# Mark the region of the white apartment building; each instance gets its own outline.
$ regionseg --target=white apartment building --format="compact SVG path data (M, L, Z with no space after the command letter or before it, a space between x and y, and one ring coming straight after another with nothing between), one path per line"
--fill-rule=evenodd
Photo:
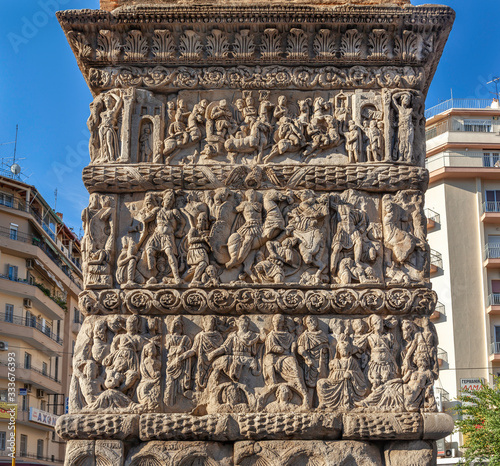
M9 446L9 419L5 414L14 401L17 406L16 431L17 449L16 464L25 466L62 465L64 460L65 443L55 434L54 425L59 415L64 414L70 383L73 345L82 320L78 307L78 296L82 287L82 275L80 265L80 246L78 238L65 225L60 214L56 214L34 187L24 183L7 171L1 171L0 176L0 433L0 466L11 465ZM11 374L15 375L15 391L13 400L8 390Z
M463 385L477 379L492 381L492 374L500 375L500 108L497 100L453 99L427 110L426 136L427 166L430 176L429 188L426 195L428 223L428 237L432 253L431 277L433 288L438 294L439 304L432 318L439 336L440 377L435 386L438 397L442 399L444 408L450 408ZM438 446L439 451L449 450L448 455L459 454L461 438L456 433ZM455 460L443 460L438 464L455 464Z

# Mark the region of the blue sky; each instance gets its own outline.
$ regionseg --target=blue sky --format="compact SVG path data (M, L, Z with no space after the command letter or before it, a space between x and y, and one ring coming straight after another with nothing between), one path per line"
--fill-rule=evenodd
M54 207L54 189L58 190L57 210L63 212L65 221L78 233L80 228L80 213L87 203L88 195L81 180L81 171L88 162L88 133L86 124L91 96L54 14L56 10L75 8L98 8L98 0L3 0L0 18L0 115L0 144L14 141L16 124L19 124L18 157L26 158L21 163L25 173L30 174L29 183L35 185L50 204ZM500 54L498 24L500 16L500 0L449 0L447 4L457 11L457 19L428 96L427 105L431 106L449 98L452 88L454 97L489 98L492 87L485 84L494 76L500 76ZM13 145L0 145L0 157L11 157ZM422 5L430 2L413 0L413 4Z

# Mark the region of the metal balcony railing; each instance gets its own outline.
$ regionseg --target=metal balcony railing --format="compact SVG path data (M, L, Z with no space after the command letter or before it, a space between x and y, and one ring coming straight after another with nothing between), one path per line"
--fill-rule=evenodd
M480 109L491 108L492 103L492 99L449 99L449 100L442 102L439 104L430 108L425 111L425 117L428 119L439 114L451 109L455 108L466 109Z
M499 305L500 305L500 293L493 293L488 296L488 306Z
M450 397L449 392L442 388L438 387L434 387L434 390L435 394L440 394L443 401L449 402L450 401Z
M430 260L431 264L439 269L442 269L443 267L442 255L438 252L432 249L430 251Z
M26 284L24 285L34 286L41 290L47 297L53 301L60 307L64 310L67 310L67 304L65 300L51 294L49 290L42 285L38 283L32 284L26 280L18 279L17 280L12 277L8 276L9 275L0 274L0 279L3 279L16 282Z
M500 342L494 342L492 343L491 344L491 354L500 354Z
M436 305L435 311L436 311L443 315L446 315L445 308L444 304L440 302L439 301Z
M483 212L500 212L500 202L490 201L488 201L483 203Z
M0 205L25 212L29 213L34 219L52 239L55 243L57 239L55 232L50 228L50 224L45 221L39 213L32 207L17 199L13 198L0 198ZM64 255L73 261L80 270L81 268L77 261L74 260L76 259L68 254Z
M30 370L39 374L57 383L61 383L61 380L55 376L50 375L46 370L38 368L32 364L18 363L14 365L16 368ZM0 360L0 366L5 366L12 367L12 363L7 363L9 362Z
M27 327L33 328L37 330L45 335L52 340L61 345L63 344L63 339L53 333L50 325L45 324L45 326L34 317L30 319L25 317L15 316L5 314L0 317L4 322Z
M79 289L83 289L81 285L73 276L69 268L46 243L36 236L27 234L17 231L13 231L8 228L0 227L0 236L6 237L13 240L36 246L45 252L45 253L54 264L58 266ZM80 266L77 262L73 261L76 267L80 270Z
M431 220L435 222L436 223L440 223L440 214L429 208L425 208L424 210L427 220Z
M19 451L19 457L23 458L27 458L36 459L48 462L59 463L63 463L63 459L56 459L54 455L50 457L45 457L45 456L34 453L30 453L25 451Z
M496 259L500 258L500 244L494 243L490 244L487 244L485 248L485 260L488 259Z
M448 362L448 356L447 352L443 349L442 348L438 348L437 351L437 356L438 360L440 360L444 362Z

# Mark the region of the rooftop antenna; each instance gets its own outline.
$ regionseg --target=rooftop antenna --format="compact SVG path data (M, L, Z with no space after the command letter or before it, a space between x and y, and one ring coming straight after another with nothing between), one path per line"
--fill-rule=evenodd
M55 200L54 211L56 211L57 205L57 198L58 192L57 187L54 192Z
M18 131L18 124L16 124L16 133L14 145L13 163L15 164L15 161L17 149Z
M25 182L30 176L23 173L22 169L18 162L25 159L23 158L18 158L17 155L18 128L16 124L16 134L15 141L5 143L1 143L0 145L14 144L14 149L12 157L2 157L0 163L0 175L8 177L20 181Z
M500 80L500 76L498 77L494 77L491 81L487 82L487 86L489 84L495 84L495 92L488 91L490 92L490 93L495 95L497 100L500 100L499 88L498 87Z
M16 163L17 144L18 136L18 126L16 123L16 133L14 145L13 161L11 166L10 169L14 176L19 176L21 172L21 167L20 165Z

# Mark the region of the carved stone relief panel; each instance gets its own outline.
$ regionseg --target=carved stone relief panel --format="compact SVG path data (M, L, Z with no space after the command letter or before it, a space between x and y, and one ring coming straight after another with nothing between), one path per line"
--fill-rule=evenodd
M419 191L408 190L382 196L352 189L328 194L307 190L235 190L220 188L213 191L187 191L167 190L111 196L92 194L90 206L83 211L85 231L84 256L90 258L84 271L88 288L117 287L128 289L141 287L156 289L172 286L206 287L259 285L342 286L421 285L427 283L429 275L428 247L426 243L426 222L423 210L423 197ZM113 282L109 275L110 263L116 271Z
M189 316L148 317L96 316L87 318L78 337L74 362L74 373L70 404L70 413L130 414L162 412L207 414L264 412L268 413L309 412L317 410L325 412L375 411L386 412L434 412L436 408L432 385L438 374L436 330L427 317L402 317L372 315L368 317L310 316L289 317L282 314L270 316Z
M115 258L114 252L116 236L116 227L117 199L115 195L109 194L99 194L95 193L90 196L89 206L82 211L82 220L84 231L84 235L82 241L82 270L84 278L84 286L92 288L108 288L113 286L113 281L111 268Z
M201 92L183 91L165 96L134 88L125 91L117 89L99 95L91 106L91 116L88 123L92 135L90 145L91 163L99 165L109 163L154 163L180 165L225 163L253 165L265 163L310 163L333 166L364 163L396 162L414 164L421 163L420 146L413 144L421 137L420 122L412 106L421 101L421 94L409 91L383 94L385 99L393 99L384 105L381 91L294 92L244 91L211 91Z

